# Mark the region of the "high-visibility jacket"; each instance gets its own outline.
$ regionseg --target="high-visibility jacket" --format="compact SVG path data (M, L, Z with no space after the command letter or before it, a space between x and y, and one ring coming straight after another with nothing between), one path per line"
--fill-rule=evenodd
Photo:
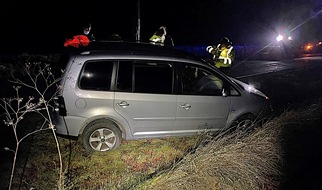
M165 39L165 35L159 36L155 34L153 35L152 36L149 40L150 40L150 42L160 43L164 43Z
M167 34L166 29L166 27L162 26L151 36L152 37L148 40L152 43L155 44L164 45L164 42Z
M231 67L232 64L235 58L235 51L233 46L232 45L226 46L228 47L222 46L220 44L216 46L208 46L206 50L210 53L214 55L213 56L214 63L217 68L224 67Z

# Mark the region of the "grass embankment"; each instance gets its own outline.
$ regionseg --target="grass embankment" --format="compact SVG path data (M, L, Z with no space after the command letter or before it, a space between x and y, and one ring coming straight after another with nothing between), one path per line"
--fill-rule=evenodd
M293 166L297 167L299 163L310 162L310 160L306 160L298 161L303 158L303 148L307 148L310 136L309 135L312 130L321 135L321 130L319 126L321 119L322 103L317 104L313 104L309 107L301 110L285 112L280 116L267 123L250 134L245 134L233 133L214 141L212 141L204 147L199 147L194 154L189 154L174 168L140 185L137 189L174 189L230 189L247 190L251 189L255 190L272 189L298 188L294 184L290 185L290 176L295 175L289 172L296 171ZM299 135L304 142L298 142ZM305 149L306 154L311 150ZM303 138L303 134L307 135ZM295 180L301 180L300 178Z
M204 146L194 148L209 137L205 136L153 139L129 141L124 141L120 147L114 151L90 154L85 152L79 141L71 141L61 138L59 139L64 159L66 189L168 189L259 189L278 189L284 177L285 143L289 142L289 132L302 131L315 126L322 109L322 104L313 104L308 108L296 111L288 111L270 121L250 134L233 133L209 142ZM21 185L27 189L33 188L40 189L55 189L58 177L58 159L53 139L49 133L44 132L33 137ZM21 165L16 173L17 177L21 172Z
M129 141L123 141L121 146L117 150L106 152L96 152L91 154L85 151L80 141L76 141L59 138L60 146L64 161L66 189L127 189L139 183L144 181L165 168L169 168L174 163L186 155L189 149L194 149L198 144L200 136L193 137L164 138L156 139L149 139ZM31 139L30 148L24 148L31 150L26 154L29 158L24 157L21 163L26 163L26 166L19 165L20 170L16 172L16 179L23 175L22 186L28 189L32 188L41 189L56 189L58 178L58 158L52 134L49 132L42 132L37 134ZM16 186L18 186L19 181L16 181ZM24 167L24 174L21 172Z

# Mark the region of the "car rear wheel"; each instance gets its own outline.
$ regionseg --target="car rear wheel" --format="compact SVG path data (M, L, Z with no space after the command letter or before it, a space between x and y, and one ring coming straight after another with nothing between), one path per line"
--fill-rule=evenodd
M102 152L116 149L121 143L121 139L122 137L120 129L113 123L108 121L99 121L91 123L85 130L84 130L82 139L84 148L88 151L91 152L96 151L100 151Z

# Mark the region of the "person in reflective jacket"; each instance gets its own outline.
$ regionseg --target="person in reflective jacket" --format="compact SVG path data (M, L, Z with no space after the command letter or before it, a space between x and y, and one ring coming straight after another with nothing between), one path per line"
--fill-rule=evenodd
M167 34L166 27L162 26L151 36L150 40L149 38L150 43L162 45L164 45L164 42Z
M215 66L225 72L230 68L235 58L235 51L231 41L226 37L224 37L219 41L217 45L211 45L206 48L206 51L212 54L213 55L213 59Z

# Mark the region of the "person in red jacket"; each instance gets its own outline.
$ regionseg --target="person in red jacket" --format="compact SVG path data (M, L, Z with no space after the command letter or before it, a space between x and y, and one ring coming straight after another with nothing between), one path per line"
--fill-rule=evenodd
M85 23L87 24L83 25L82 30L79 34L74 35L73 38L65 40L64 47L72 47L79 48L77 47L87 46L90 42L95 41L95 38L92 32L91 33L92 27L90 23Z
M82 29L83 35L87 36L90 42L91 41L95 41L95 38L93 33L92 32L92 28L91 23L85 23L87 24L83 25Z

